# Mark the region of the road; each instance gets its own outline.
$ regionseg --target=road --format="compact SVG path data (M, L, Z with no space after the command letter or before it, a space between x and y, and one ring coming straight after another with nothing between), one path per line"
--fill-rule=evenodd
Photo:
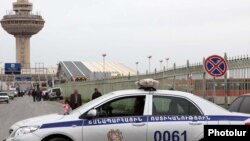
M9 104L1 103L0 104L0 141L8 136L9 127L13 124L18 121L37 116L42 115L53 113L62 113L63 111L63 107L61 103L53 101L49 101L33 102L33 100L31 96L26 96L22 97L18 97L13 100L10 100Z

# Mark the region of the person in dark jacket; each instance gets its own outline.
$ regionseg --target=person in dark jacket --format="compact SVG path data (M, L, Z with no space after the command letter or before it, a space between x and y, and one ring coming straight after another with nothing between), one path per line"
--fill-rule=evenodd
M38 102L40 102L41 101L42 93L41 89L39 87L36 92L36 97Z
M70 99L70 105L72 109L72 110L77 108L78 107L82 105L82 101L81 94L78 93L78 90L74 90L74 92L75 93L71 94Z
M96 87L94 90L94 93L92 95L92 100L97 98L101 96L102 95L98 90Z
M31 92L33 99L34 103L36 100L36 93L35 89L32 89L32 94Z

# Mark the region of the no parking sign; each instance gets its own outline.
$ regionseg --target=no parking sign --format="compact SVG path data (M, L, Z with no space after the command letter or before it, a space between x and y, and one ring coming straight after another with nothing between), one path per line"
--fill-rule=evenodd
M205 69L207 73L215 77L218 77L222 76L226 73L227 69L227 63L225 59L220 56L217 55L213 55L209 57L204 61L204 65L203 63Z

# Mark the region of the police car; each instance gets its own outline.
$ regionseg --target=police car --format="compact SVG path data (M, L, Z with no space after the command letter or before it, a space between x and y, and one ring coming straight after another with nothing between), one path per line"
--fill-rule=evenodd
M152 87L159 82L151 79L146 79L138 82L140 89L130 90L125 90L108 93L94 100L87 103L73 111L68 115L53 114L29 119L15 123L10 130L10 134L6 141L171 141L199 141L203 140L204 134L204 125L213 124L228 124L246 125L250 123L250 115L230 112L204 99L189 93L170 90L157 90Z

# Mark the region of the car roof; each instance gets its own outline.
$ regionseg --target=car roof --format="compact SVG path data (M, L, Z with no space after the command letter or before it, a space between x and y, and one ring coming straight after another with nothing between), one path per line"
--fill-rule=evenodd
M50 88L53 89L62 89L59 87L52 87L54 88Z
M243 94L237 97L239 97L250 96L250 93L246 93L248 94Z
M112 93L115 95L119 95L130 94L136 93L137 94L143 94L147 93L156 94L170 94L176 96L186 96L184 97L191 96L192 98L193 94L192 93L182 92L183 91L167 90L161 90L151 91L147 91L143 89L131 89L129 90L122 90L111 92Z
M62 89L59 87L55 87L51 88L46 89L48 90L57 89Z
M245 94L241 95L242 96L250 96L250 93Z

